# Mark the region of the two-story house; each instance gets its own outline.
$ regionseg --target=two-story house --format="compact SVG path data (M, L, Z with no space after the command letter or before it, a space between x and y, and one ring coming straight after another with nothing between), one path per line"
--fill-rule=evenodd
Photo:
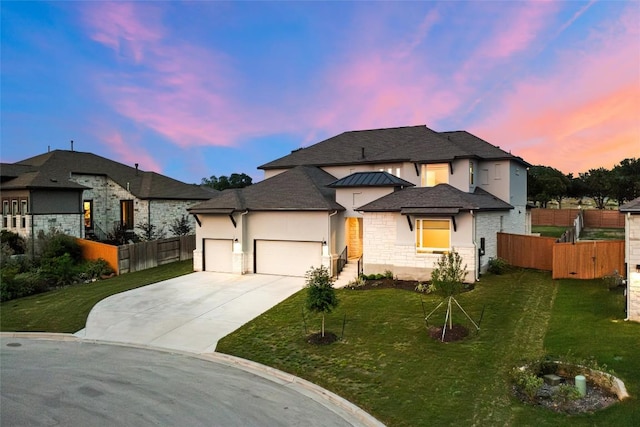
M26 237L35 236L42 230L46 232L53 228L79 238L92 235L102 239L119 226L130 232L136 231L136 227L142 224L151 224L166 231L175 219L187 214L187 208L212 197L213 193L198 186L181 182L160 174L140 170L137 165L131 167L91 153L68 150L54 150L43 154L14 163L1 163L0 168L0 187L2 203L2 228Z
M265 180L245 189L230 192L225 191L210 200L189 209L198 222L194 269L202 270L302 275L312 266L327 265L335 275L339 258L360 258L366 274L390 271L400 278L426 280L442 253L454 250L461 254L469 272L468 280L475 280L497 253L496 232L529 233L530 219L526 209L527 162L467 132L436 132L424 126L407 127L346 132L258 167L265 171Z

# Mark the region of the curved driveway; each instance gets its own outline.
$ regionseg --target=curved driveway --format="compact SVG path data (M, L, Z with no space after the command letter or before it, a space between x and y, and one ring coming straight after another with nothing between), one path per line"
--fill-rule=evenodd
M329 404L329 400L309 392L303 385L267 378L243 369L232 369L223 363L187 355L122 346L91 343L80 341L49 341L11 337L4 335L0 340L2 414L0 420L1 426L28 426L51 425L80 426L287 426L339 426L364 425L357 418Z
M305 278L297 277L262 275L241 275L207 272L196 272L111 296L99 302L90 312L85 329L75 335L87 339L145 345L202 354L215 351L217 341L303 288Z

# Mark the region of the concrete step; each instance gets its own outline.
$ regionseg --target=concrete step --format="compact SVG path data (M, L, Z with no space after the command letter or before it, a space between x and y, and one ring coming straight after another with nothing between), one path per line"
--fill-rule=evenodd
M357 260L348 261L334 283L334 288L341 288L345 286L350 282L356 279L358 274L357 269L358 269Z

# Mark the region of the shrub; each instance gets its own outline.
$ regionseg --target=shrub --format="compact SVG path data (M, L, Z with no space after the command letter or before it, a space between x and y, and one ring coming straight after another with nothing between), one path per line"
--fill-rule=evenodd
M170 230L172 234L176 236L180 236L192 234L192 227L188 215L183 215L179 218L176 218L170 226Z
M26 250L26 242L24 238L18 234L7 230L0 230L0 241L3 245L7 244L14 254L24 254Z
M27 271L29 272L18 273L14 275L7 275L3 274L2 280L0 282L0 301L5 301L30 295L48 290L48 288L37 270Z
M501 258L497 257L495 258L490 258L488 262L488 272L494 274L499 275L503 274L508 271L509 265L506 260Z
M159 228L156 226L147 222L138 225L135 229L141 230L135 235L142 241L149 241L161 239L165 237L164 228Z
M65 286L73 283L77 281L81 268L73 259L69 253L66 253L61 256L54 258L46 258L42 260L41 269L40 269L42 277L50 286Z
M81 267L81 275L82 279L87 280L99 279L104 275L109 275L113 273L113 269L109 265L106 260L100 258L96 260L89 260L84 263Z
M63 234L55 230L52 230L48 233L40 232L38 236L40 251L40 255L43 261L58 258L66 254L68 254L70 258L73 262L78 263L82 261L82 250L75 237Z
M544 380L539 377L529 369L515 368L513 378L515 384L518 388L526 397L529 401L533 402L535 399L539 389L543 386Z
M393 279L393 272L389 270L385 270L383 276L383 278L388 279Z
M560 384L551 397L553 401L561 404L565 404L570 401L579 399L582 397L580 393L576 387L572 385L568 384Z

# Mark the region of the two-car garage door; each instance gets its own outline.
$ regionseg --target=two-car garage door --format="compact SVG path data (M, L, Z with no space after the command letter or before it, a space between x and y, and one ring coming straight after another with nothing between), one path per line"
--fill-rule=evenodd
M254 272L260 274L267 274L297 276L304 276L307 271L312 267L320 267L322 259L322 242L296 241L265 240L254 240Z

